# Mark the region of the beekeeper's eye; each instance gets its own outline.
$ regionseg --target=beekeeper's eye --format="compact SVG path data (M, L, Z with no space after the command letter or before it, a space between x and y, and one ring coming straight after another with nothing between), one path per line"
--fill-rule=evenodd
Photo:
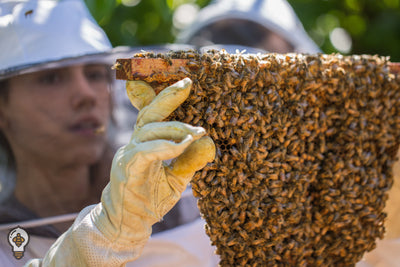
M54 85L61 82L62 80L62 73L59 72L61 71L54 70L52 71L45 71L40 74L38 78L40 83L46 85Z
M89 65L85 67L85 74L88 80L88 81L95 82L109 82L110 78L109 71L108 71L106 66L102 65Z

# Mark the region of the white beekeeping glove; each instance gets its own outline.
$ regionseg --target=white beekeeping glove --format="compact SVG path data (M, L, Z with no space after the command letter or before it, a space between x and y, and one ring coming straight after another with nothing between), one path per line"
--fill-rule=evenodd
M214 159L215 153L215 146L210 137L203 137L206 131L200 127L195 127L179 122L160 122L167 117L188 97L192 82L187 78L165 89L147 105L154 93L153 89L144 82L132 81L127 82L128 95L131 100L140 110L130 143L123 147L116 153L111 172L111 181L103 193L102 200L103 208L97 216L98 226L101 230L109 235L110 239L129 244L133 241L146 240L151 233L151 226L158 221L176 204L195 172ZM176 158L169 166L162 161L168 159Z
M202 168L215 157L215 146L211 138L205 136L205 130L200 127L195 127L179 122L161 122L167 117L188 97L192 82L188 77L163 90L156 97L152 88L146 83L139 81L127 81L128 95L133 105L140 109L134 131L130 143L120 148L113 159L110 182L103 191L101 203L91 208L82 211L70 229L59 238L46 255L44 259L30 262L27 266L122 266L127 262L136 259L150 236L152 225L161 219L177 202L196 171ZM168 166L164 160L174 159Z

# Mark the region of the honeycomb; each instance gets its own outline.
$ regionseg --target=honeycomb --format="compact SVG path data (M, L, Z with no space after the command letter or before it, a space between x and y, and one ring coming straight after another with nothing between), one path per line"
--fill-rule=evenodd
M173 59L188 59L188 63L172 76L176 78L189 77L193 80L192 92L187 101L167 119L204 127L216 144L217 150L215 161L196 173L191 183L201 214L206 222L205 230L220 257L220 266L354 266L362 257L364 253L375 248L377 239L383 238L385 230L384 224L386 216L384 209L388 191L393 183L392 167L399 144L400 130L400 75L391 74L388 67L389 59L385 57L366 55L315 54L251 54L241 53L229 54L223 51L207 51L201 54L194 51L177 51L163 54L145 53L136 54L133 58L162 58L168 63ZM172 82L147 76L147 81L157 88L163 88Z

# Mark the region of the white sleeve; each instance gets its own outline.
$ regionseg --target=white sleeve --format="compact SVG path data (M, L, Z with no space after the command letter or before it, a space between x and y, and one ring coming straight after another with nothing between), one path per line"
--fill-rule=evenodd
M127 262L132 261L138 258L145 243L134 243L130 246L122 245L108 240L98 229L94 224L92 218L92 213L96 209L101 208L101 203L87 207L81 211L73 224L63 235L59 237L46 254L43 259L35 259L28 262L25 267L48 267L52 266L63 267L72 266L79 267L94 266L98 267L105 266L109 267L118 266L124 266Z

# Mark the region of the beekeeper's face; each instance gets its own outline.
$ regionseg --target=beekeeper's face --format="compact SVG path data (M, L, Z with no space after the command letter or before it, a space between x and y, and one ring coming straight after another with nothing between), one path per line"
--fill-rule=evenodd
M105 133L110 117L110 110L109 73L105 65L80 65L56 69L46 70L14 77L9 80L9 94L6 103L2 103L0 109L0 126L10 144L18 164L19 155L29 156L33 159L54 164L67 164L93 163L100 157L105 145Z

